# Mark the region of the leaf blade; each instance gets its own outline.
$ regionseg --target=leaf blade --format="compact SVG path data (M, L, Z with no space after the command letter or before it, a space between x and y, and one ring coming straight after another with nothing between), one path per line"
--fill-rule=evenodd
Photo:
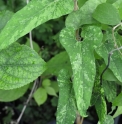
M31 49L31 48L24 45L21 45L17 43L14 43L5 49L1 50L0 53L0 89L3 89L8 90L20 87L25 85L31 82L37 78L38 76L44 72L46 68L46 64L35 51Z
M0 50L3 49L9 45L14 42L19 38L26 34L33 29L39 25L51 19L57 18L63 15L70 13L73 9L73 4L72 0L67 1L63 0L57 0L53 1L45 0L42 1L38 0L34 0L29 3L29 4L19 11L13 15L13 16L9 21L5 27L2 31L0 35Z

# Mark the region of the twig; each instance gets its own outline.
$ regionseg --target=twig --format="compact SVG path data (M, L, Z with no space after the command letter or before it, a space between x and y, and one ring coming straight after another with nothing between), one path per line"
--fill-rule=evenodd
M74 0L74 11L77 11L79 8L77 2L77 0Z
M115 49L111 50L108 55L108 62L105 68L101 74L100 77L100 85L102 85L102 79L103 75L108 68L109 68L110 62L110 58L115 51L120 51L118 52L122 55L121 51L120 50L122 49L122 45L121 47L117 47L119 46L117 45L115 37L114 32L116 28L122 25L122 23L121 23L117 24L117 25L113 27L112 31L112 35L114 43Z
M80 115L77 111L76 123L77 124L83 124L83 122L84 118L82 116L82 119Z
M103 75L108 68L109 68L110 62L110 58L115 51L118 51L122 49L122 45L121 47L111 50L108 55L108 62L105 68L101 74L100 77L100 83L102 86L102 79Z
M38 82L39 81L35 80L34 84L28 98L24 106L18 119L17 120L16 124L20 124L19 123L26 109L28 104L30 101L35 90L35 88Z
M17 120L16 124L19 124L20 121L27 107L27 106L31 99L36 88L37 88L38 80L37 78L34 82L32 89L26 102L22 110L20 115ZM32 36L32 31L29 32L30 45L31 49L33 49L33 45ZM27 5L29 2L29 0L26 0Z

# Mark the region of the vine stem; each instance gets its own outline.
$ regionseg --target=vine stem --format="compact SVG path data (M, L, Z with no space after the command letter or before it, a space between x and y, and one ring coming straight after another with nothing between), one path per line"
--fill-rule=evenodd
M108 53L108 62L105 68L102 72L100 76L100 83L102 86L102 79L103 75L105 72L109 67L111 59L110 59L112 55L115 51L119 51L119 52L122 56L122 54L120 50L122 49L122 46L120 47L119 48L116 42L116 39L114 33L115 29L122 25L122 23L120 23L118 24L117 25L113 27L112 32L113 39L114 43L114 45L116 48L112 50Z
M38 80L37 78L34 82L33 86L30 93L28 98L27 101L26 101L24 106L16 122L16 124L19 124L20 121L29 103L33 95L33 94L37 87L38 81ZM33 47L32 32L33 31L30 31L29 34L30 45L31 49L35 49ZM27 5L29 2L29 0L26 0Z

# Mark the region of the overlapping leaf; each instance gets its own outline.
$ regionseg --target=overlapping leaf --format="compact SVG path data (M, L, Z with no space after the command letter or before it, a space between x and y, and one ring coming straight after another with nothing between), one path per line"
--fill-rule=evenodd
M56 1L48 0L32 0L28 5L13 15L13 16L2 31L0 35L0 50L3 49L9 45L17 40L17 39L26 34L31 30L41 24L51 19L57 18L63 15L70 13L73 9L73 1L71 0L65 1L67 0L54 0Z
M16 89L8 90L1 90L0 88L0 101L4 102L8 102L13 101L23 96L27 90L29 86L30 85L26 85L24 86Z
M17 43L14 43L5 49L0 51L0 89L5 89L7 90L17 88L25 85L36 79L37 77L45 71L45 63L35 51L28 47L24 45L22 45L22 46Z
M92 14L97 6L102 3L104 3L107 1L105 0L88 0L79 10L71 13L68 17L66 21L66 27L74 27L75 29L79 28L79 26L86 24L90 24L95 23L97 22L93 19Z
M104 124L107 113L106 102L104 98L104 90L101 88L99 92L100 92L100 95L95 104L95 107L99 118L100 124Z
M122 64L122 59L121 55L119 51L115 51L112 55L110 60L110 64L109 67L112 71L116 77L121 83L122 81L122 69L121 62ZM108 62L108 56L109 52L115 48L113 43L111 42L107 43L106 43L101 46L101 47L96 50L99 55L105 60L106 66Z
M74 91L72 87L72 83L70 81L70 76L67 71L63 69L62 71L61 69L59 76L58 75L59 91L59 98L57 112L57 124L74 124L74 123L76 116L76 109L74 95Z
M116 25L120 23L121 21L118 11L114 6L108 3L105 3L98 5L93 14L93 18L94 18L98 21L104 24L112 25ZM113 14L110 14L111 13Z
M60 35L60 41L63 46L66 50L69 55L72 67L73 73L73 85L75 93L78 109L80 113L81 116L86 116L86 111L88 108L90 104L90 102L92 91L95 75L96 71L95 66L95 61L93 52L94 48L95 48L101 44L102 37L102 33L99 27L94 26L91 26L83 28L82 35L82 36L84 39L82 42L76 41L75 36L75 31L71 28L66 28L63 30L62 31Z
M104 81L102 87L103 85L103 87L105 94L106 97L109 102L112 102L115 98L117 94L116 92L117 90L117 86L115 82L112 82L108 81L110 82Z

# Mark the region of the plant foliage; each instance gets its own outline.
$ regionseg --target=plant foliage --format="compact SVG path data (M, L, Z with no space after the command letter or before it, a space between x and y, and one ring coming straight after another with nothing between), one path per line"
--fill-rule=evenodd
M11 93L19 88L18 92L18 96L14 96L10 99L11 94L7 99L0 98L1 101L9 101L14 100L18 98L24 94L19 94L19 89L21 92L21 87L25 86L37 78L42 74L43 80L42 86L37 89L34 94L34 98L38 105L42 104L47 100L47 95L57 96L55 89L56 85L51 85L51 81L44 77L48 76L50 77L53 75L58 77L59 93L59 98L57 112L57 124L73 124L77 116L78 112L82 118L88 116L88 108L94 105L99 118L99 124L114 124L114 119L117 115L121 114L120 110L122 105L121 103L122 95L121 91L122 81L122 65L121 67L122 59L121 47L122 45L122 30L121 26L122 12L122 0L83 0L82 2L75 0L32 0L30 3L21 9L14 13L10 11L1 10L0 15L0 22L2 22L0 25L0 83L1 95L6 89L8 93L13 89ZM58 18L68 14L67 18L66 16L65 27L60 31L59 38L61 44L65 50L52 58L47 63L36 53L40 50L37 46L35 47L39 50L35 51L33 50L26 45L20 45L19 43L15 43L18 39L25 35L38 26L52 19ZM107 113L107 102L111 102L113 106L119 106L117 112L113 116ZM28 88L25 87L25 93Z

